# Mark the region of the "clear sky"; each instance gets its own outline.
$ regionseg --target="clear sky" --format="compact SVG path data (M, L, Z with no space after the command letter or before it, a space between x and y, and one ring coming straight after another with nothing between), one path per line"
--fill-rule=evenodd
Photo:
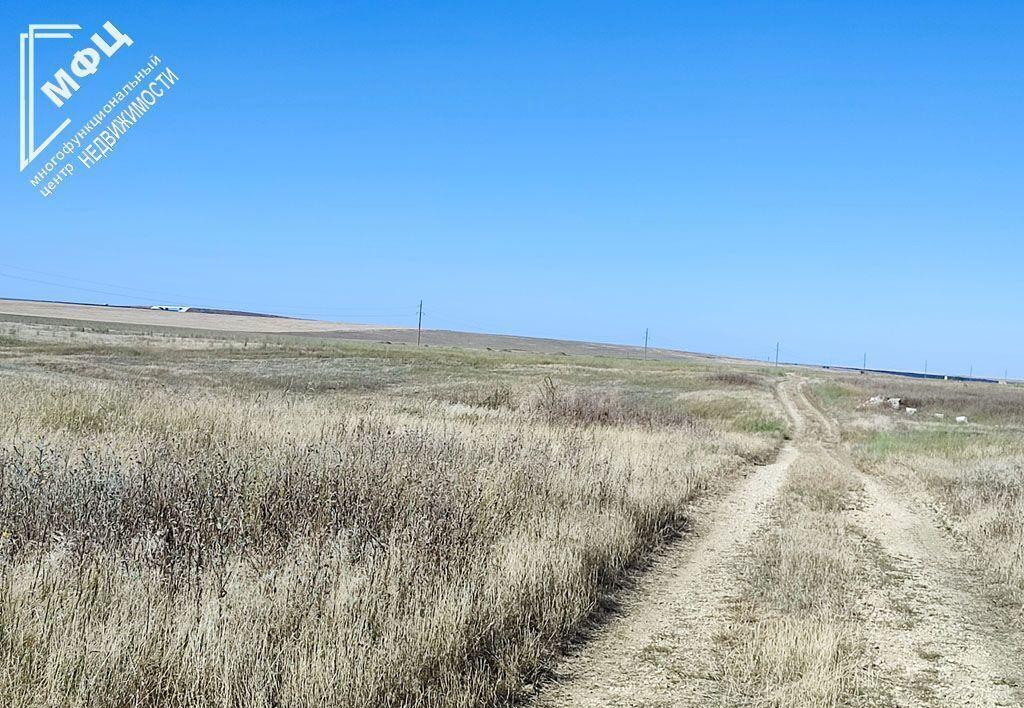
M0 184L0 296L222 306L344 320L414 324L416 303L424 299L425 326L630 343L641 342L647 326L654 345L766 359L781 340L783 360L858 365L865 350L870 365L963 373L1024 376L1021 323L1024 203L1024 4L1008 2L342 2L79 2L3 2L4 68L0 73L0 114L8 136ZM78 23L88 35L109 19L136 41L103 63L68 105L75 129L154 53L181 79L95 169L80 172L45 200L17 170L18 36L31 23ZM81 39L47 45L56 69Z

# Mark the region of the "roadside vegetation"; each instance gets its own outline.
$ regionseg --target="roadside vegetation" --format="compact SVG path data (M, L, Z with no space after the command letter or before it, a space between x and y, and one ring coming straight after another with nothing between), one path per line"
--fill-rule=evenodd
M696 497L727 484L743 467L771 459L786 432L771 392L774 374L705 364L460 351L268 337L179 336L17 323L0 329L0 702L12 706L471 706L504 704L524 695L569 640L605 606L628 570L688 526L688 509Z
M957 431L933 431L901 430L897 432L877 432L861 444L864 469L898 479L906 486L923 487L938 509L947 526L970 551L970 556L986 576L985 587L989 595L1008 611L1009 618L1020 628L1024 628L1024 465L1024 431L980 435Z
M1024 629L1024 496L1024 390L1020 386L939 381L908 381L883 377L874 381L871 388L856 382L845 384L849 394L832 402L834 412L844 418L858 465L866 472L885 477L913 496L923 497L987 581L978 585L1005 611L1008 621ZM873 396L901 397L902 410L864 404ZM918 409L913 416L906 415L906 405ZM967 423L956 423L955 416L966 416Z
M929 632L926 613L948 609L922 606L904 579L913 568L886 546L909 517L901 517L895 526L881 528L889 511L903 504L936 519L936 527L947 529L949 550L983 578L976 587L1010 624L1024 626L1024 392L1018 387L832 374L818 379L807 391L814 397L800 403L809 432L797 440L801 453L791 467L766 525L746 553L738 573L741 579L728 622L714 651L722 705L779 707L891 705L917 699L924 705L940 704L944 689L936 671L947 671L944 655L955 638ZM878 509L879 497L867 494L871 478L880 478L901 502ZM887 622L919 628L913 639L897 648L883 643L893 630ZM996 675L1015 682L1013 667L995 665ZM827 411L820 418L813 407ZM906 652L918 652L907 662Z

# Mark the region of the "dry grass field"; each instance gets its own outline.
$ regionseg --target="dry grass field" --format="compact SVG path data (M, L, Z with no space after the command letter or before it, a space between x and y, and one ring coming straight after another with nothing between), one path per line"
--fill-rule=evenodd
M785 426L772 394L775 371L728 371L686 362L649 362L424 349L324 341L258 343L224 335L201 338L14 322L0 326L0 701L11 706L493 706L528 693L564 647L599 616L624 578L658 547L686 530L694 501L727 486L745 469L775 455Z
M391 345L314 336L268 336L14 317L0 324L0 702L13 706L532 706L543 707L754 706L1024 706L1024 391L1020 387L768 367L684 356L658 360L570 355Z

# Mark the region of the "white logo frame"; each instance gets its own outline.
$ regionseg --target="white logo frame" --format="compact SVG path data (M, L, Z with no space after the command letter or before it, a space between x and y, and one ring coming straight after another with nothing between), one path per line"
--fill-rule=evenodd
M64 120L58 128L39 146L35 146L35 40L40 39L72 39L72 31L82 29L78 24L31 24L26 33L20 33L20 172L24 170L71 122L70 118Z

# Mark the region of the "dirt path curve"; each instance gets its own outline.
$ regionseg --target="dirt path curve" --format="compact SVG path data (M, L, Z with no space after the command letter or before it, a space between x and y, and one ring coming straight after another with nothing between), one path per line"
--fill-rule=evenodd
M701 706L717 704L720 692L712 664L714 635L729 622L729 599L738 595L737 567L753 536L768 523L770 506L801 450L823 451L829 463L848 468L863 482L864 503L850 513L864 532L866 542L876 549L886 577L863 597L867 649L898 707L1024 706L1024 636L1010 634L996 611L971 584L975 581L959 549L928 508L878 478L859 472L842 440L840 425L807 395L804 380L791 377L778 386L779 399L790 420L792 442L786 444L773 464L755 470L699 521L697 532L662 557L624 604L623 610L597 637L559 667L560 680L545 687L535 704L536 708Z
M784 481L787 469L799 455L796 445L787 442L774 463L754 469L706 518L699 520L697 532L659 560L644 580L642 589L626 600L623 611L597 638L559 667L560 681L546 687L536 705L540 707L603 707L702 706L717 691L709 663L714 632L728 617L727 599L736 595L735 565L754 534L767 523L770 504ZM780 385L777 392L795 431L803 431L804 419L793 401L796 383L788 380Z
M858 471L846 451L836 444L839 439L839 426L819 409L798 386L796 403L821 429L835 463L852 468L865 487L865 504L852 515L884 554L883 564L889 568L885 584L875 588L864 599L867 618L865 625L869 651L873 652L899 706L1024 706L1024 662L1020 640L1009 635L1005 624L987 601L971 588L974 579L955 543L926 507L889 486L885 481Z

